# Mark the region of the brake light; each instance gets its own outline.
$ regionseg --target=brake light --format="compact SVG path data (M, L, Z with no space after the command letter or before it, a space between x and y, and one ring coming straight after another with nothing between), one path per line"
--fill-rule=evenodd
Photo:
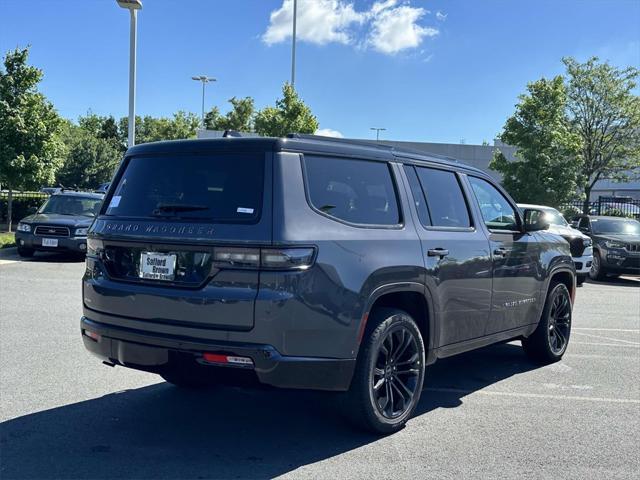
M266 249L226 247L216 247L214 251L214 264L219 268L258 268L280 270L303 270L308 268L313 265L315 254L315 249L311 247L296 247L277 249L272 248Z
M104 245L103 241L93 238L87 238L86 246L87 252L86 251L87 256L98 257L102 253L104 249Z

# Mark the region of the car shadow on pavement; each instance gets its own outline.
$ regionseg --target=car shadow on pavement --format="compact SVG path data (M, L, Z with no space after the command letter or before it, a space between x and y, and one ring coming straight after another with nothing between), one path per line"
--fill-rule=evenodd
M608 277L604 280L598 281L590 279L587 280L586 283L596 285L603 285L620 286L627 287L640 288L640 276L621 276L619 277Z
M203 392L185 391L162 383L129 390L12 419L0 424L0 475L3 479L23 478L270 478L289 472L301 466L324 460L376 441L381 437L355 430L338 412L341 397L329 393L224 387ZM435 386L449 386L467 393L536 367L526 361L520 347L513 345L499 345L440 362L429 368L427 385L416 415L425 415L438 408L450 408L462 404L462 394L429 392Z
M32 262L55 263L75 263L84 262L84 255L77 254L66 252L35 252L32 257L20 257L17 252L17 248L7 248L0 252L0 259L5 260L9 260L13 262Z

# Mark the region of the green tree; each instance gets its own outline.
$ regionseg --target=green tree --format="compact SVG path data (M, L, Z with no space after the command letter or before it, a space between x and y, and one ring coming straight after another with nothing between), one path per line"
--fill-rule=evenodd
M200 125L200 118L192 112L177 111L172 118L163 117L157 118L149 116L141 117L136 116L136 144L165 140L172 140L194 138ZM120 140L123 145L127 145L128 118L125 117L120 120L118 130L120 136Z
M249 97L241 98L232 97L229 101L233 108L223 116L217 107L213 107L205 116L205 128L212 130L232 130L242 132L253 132L253 119L255 111L253 98Z
M110 136L103 137L103 124L96 131L89 127L91 118L84 117L79 120L79 126L69 124L63 136L64 141L67 146L67 153L63 167L58 172L56 177L58 183L68 187L72 186L81 188L94 189L100 184L110 180L122 157L122 153L117 140ZM104 122L109 122L107 117Z
M507 121L499 138L503 142L516 147L516 161L509 162L501 151L497 150L489 166L503 175L503 185L512 196L521 202L558 206L575 195L577 184L579 160L576 155L579 148L579 138L573 133L565 112L566 102L566 91L562 77L558 76L550 80L544 78L527 85L527 94L521 95L514 114Z
M588 214L588 204L592 188L599 179L625 180L638 174L640 167L640 97L633 93L637 85L636 81L640 73L635 67L621 69L606 63L599 63L597 56L592 58L581 64L572 58L563 58L567 71L567 89L568 97L567 108L574 131L580 136L581 143L580 154L580 183L585 196L584 212Z
M61 165L64 151L59 135L63 122L50 102L36 89L43 76L42 70L27 64L29 48L17 49L7 52L4 59L4 67L0 72L0 184L9 188L8 226L10 231L11 227L12 190L18 189L37 188L54 180L55 173Z
M257 113L255 117L254 124L255 131L261 135L277 137L285 136L290 133L314 133L318 128L319 124L316 117L312 114L310 108L300 99L292 85L285 83L282 90L283 97L277 100L275 107L267 107Z

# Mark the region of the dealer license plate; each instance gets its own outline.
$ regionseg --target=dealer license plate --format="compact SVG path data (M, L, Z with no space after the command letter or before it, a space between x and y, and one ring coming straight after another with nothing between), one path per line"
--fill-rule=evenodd
M58 247L58 239L44 238L42 240L42 246L45 247Z
M163 280L170 281L174 280L175 274L176 258L176 254L171 254L152 252L142 252L140 258L139 277L146 279Z

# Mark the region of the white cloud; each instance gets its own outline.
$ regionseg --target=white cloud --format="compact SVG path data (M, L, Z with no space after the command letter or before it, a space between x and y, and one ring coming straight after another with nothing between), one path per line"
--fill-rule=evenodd
M392 55L407 49L418 47L426 37L433 37L439 33L438 29L420 24L421 19L430 12L423 8L411 7L408 1L388 0L375 1L368 10L359 11L355 9L353 1L347 0L298 0L297 29L297 40L322 45L329 43L338 43L366 48L370 47L381 53ZM288 40L292 34L293 0L283 0L281 7L271 13L269 26L261 38L266 44L271 45ZM447 16L438 11L436 18L441 21Z
M449 14L444 14L443 12L439 11L437 11L435 15L437 20L441 21L445 21L448 15Z
M328 137L343 138L344 136L341 132L328 128L321 128L323 129L318 129L315 133L315 135L324 136Z
M387 54L394 54L409 48L414 48L420 45L424 37L430 37L435 36L440 32L436 29L431 27L423 27L417 23L426 13L425 9L412 7L404 5L383 10L375 16L372 25L372 30L369 39L369 44L377 51Z
M365 18L364 14L355 11L353 4L340 0L299 0L297 15L297 39L321 45L334 42L348 45L352 40L348 31L353 25L362 23ZM271 13L269 26L262 38L264 42L270 45L284 41L292 36L293 0L283 0L282 6Z

